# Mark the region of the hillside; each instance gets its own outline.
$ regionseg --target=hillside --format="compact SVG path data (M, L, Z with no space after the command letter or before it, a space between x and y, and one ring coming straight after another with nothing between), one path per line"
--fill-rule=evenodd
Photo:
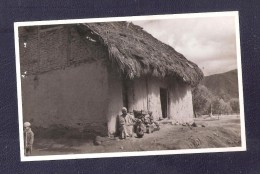
M202 80L201 84L205 86L214 94L224 99L233 98L238 98L238 84L237 69L230 71L224 73L207 76Z

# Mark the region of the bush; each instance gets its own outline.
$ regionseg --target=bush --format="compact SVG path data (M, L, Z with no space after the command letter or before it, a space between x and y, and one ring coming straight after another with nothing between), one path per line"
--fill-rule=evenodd
M192 90L193 104L194 113L197 115L209 114L211 111L211 107L213 112L211 113L221 115L219 114L224 114L239 113L239 102L238 98L234 98L230 100L229 99L229 95L227 94L221 94L221 96L218 96L218 97L212 94L208 89L208 88L202 85L198 85L197 87Z

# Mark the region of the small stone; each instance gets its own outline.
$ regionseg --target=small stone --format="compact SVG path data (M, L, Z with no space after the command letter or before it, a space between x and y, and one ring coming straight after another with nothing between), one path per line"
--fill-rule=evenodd
M101 141L94 141L94 145L98 145L97 146L102 144Z
M197 125L194 121L191 125L193 127L197 127Z

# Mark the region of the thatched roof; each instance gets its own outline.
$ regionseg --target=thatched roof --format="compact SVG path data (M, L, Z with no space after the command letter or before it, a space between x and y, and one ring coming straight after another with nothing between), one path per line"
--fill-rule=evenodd
M168 45L161 42L145 31L140 27L131 23L125 22L104 22L102 23L71 24L72 27L77 29L83 40L86 38L96 44L102 44L108 52L108 60L124 77L132 79L147 75L163 78L168 77L166 78L176 77L187 83L194 85L198 84L203 77L203 74L196 64L188 60L181 54ZM26 50L20 52L21 56L21 71L30 74L38 74L65 67L86 62L88 58L81 56L80 60L66 60L62 54L61 46L67 45L65 43L59 44L54 47L49 47L50 44L41 41L41 47L44 49L40 58L37 52L38 48L35 41L39 40L39 34L37 34L38 27L31 27L19 28L19 36L24 37L29 46ZM57 29L64 30L66 27L58 25L56 26L41 26L40 29L44 29L45 31L41 33L41 37L46 39L46 40L55 42L55 39L59 39L60 37L53 38L56 34L51 34L46 31L52 31L56 33L62 32ZM54 51L58 54L47 56ZM21 51L23 48L23 43L20 43ZM30 38L25 35L31 35Z
M108 49L109 55L109 59L118 69L122 73L126 75L130 79L138 77L145 75L150 75L163 78L166 77L177 77L188 83L192 85L198 84L203 77L203 73L196 64L188 60L181 54L176 51L168 45L163 43L155 38L150 34L145 31L140 27L131 23L125 22L104 22L102 23L94 23L80 24L81 28L84 27L89 30L93 33L99 36L100 40Z

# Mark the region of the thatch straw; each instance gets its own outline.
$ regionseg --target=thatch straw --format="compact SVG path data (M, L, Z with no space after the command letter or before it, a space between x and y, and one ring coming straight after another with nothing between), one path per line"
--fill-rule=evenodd
M121 72L131 79L145 75L150 75L163 78L169 76L178 77L184 81L192 85L198 84L203 77L203 74L196 64L188 60L181 54L176 51L171 47L163 43L155 38L150 34L145 31L140 27L131 23L125 22L105 22L101 23L95 23L81 24L89 30L93 31L96 35L100 36L100 39L105 46L107 46L109 53L109 58L116 66L119 70Z

